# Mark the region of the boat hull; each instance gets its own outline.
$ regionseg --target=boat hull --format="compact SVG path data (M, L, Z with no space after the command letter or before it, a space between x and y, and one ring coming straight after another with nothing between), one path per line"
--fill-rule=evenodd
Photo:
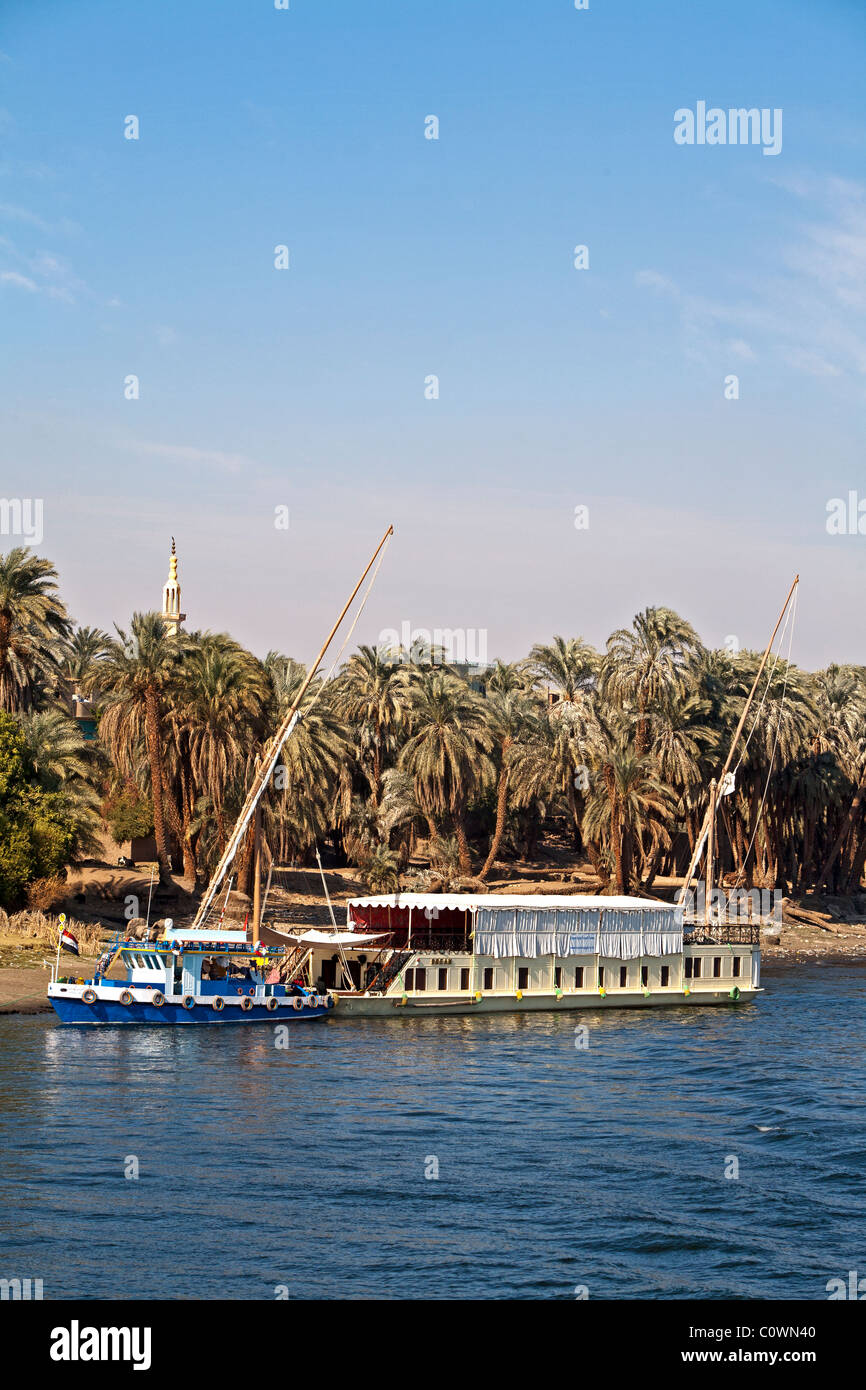
M732 998L729 990L709 990L691 991L687 996L683 991L673 990L647 996L641 991L588 995L564 994L559 998L553 995L525 996L519 1000L513 995L484 995L480 1000L468 999L421 1000L411 997L404 1000L399 996L371 997L360 995L337 994L336 1017L395 1017L412 1018L495 1013L522 1014L540 1012L569 1012L627 1008L690 1007L697 1005L736 1006L753 1001L762 990L756 989L741 989L736 1000Z
M325 1006L309 1007L299 1011L286 1007L271 1011L263 1005L254 1004L247 1012L236 1006L229 1006L218 1012L205 1002L189 1009L167 1000L161 1007L138 1001L126 1006L114 1000L97 999L92 1005L74 997L49 995L49 1000L62 1023L87 1026L98 1025L120 1026L143 1025L210 1026L245 1025L268 1022L272 1024L299 1023L325 1017L331 1010Z

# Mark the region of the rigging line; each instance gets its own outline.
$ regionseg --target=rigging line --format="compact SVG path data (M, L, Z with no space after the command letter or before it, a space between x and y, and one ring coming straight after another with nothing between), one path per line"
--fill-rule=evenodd
M360 618L372 590L379 569L386 553L391 537L389 536L377 562L366 591L363 596L357 612L330 669L319 687L314 698L318 699L321 690L331 678L336 667L340 660Z
M796 607L796 596L794 602L787 612L779 639L779 650L775 656L772 668L768 673L765 689L760 703L756 712L750 732L743 746L738 760L733 772L735 778L741 766L750 742L757 728L763 708L770 690L778 663L781 658L781 649L789 622ZM793 623L790 630L793 637Z
M266 788L278 758L289 736L299 722L308 717L320 699L322 691L331 677L357 625L371 592L392 536L390 534L386 539L357 612L347 632L343 642L326 676L310 687L308 703L297 710L282 741L274 754L269 772L264 784ZM301 773L309 796L309 792L303 767ZM251 817L247 816L245 825ZM235 851L240 848L240 842Z
M781 722L786 696L791 664L791 654L795 622L792 622L782 695L776 725L776 730L764 790L756 819L753 833L736 880L733 886L737 888L745 872L762 820L780 736ZM798 592L794 597L791 611L795 614L798 597Z

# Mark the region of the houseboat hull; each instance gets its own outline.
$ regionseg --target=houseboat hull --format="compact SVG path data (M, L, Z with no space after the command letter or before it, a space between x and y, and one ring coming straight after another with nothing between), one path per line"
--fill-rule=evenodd
M731 989L696 991L667 990L663 993L645 995L642 991L619 991L607 994L565 995L535 995L518 1000L515 996L484 995L480 1000L461 998L376 997L338 992L335 1016L339 1018L382 1017L424 1018L495 1013L523 1014L541 1012L593 1012L603 1009L676 1007L692 1007L696 1005L737 1006L753 1001L762 991L758 989L739 989L735 986Z

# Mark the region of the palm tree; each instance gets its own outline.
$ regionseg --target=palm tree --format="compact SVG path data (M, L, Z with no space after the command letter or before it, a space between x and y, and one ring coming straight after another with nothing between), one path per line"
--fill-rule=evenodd
M506 676L503 670L495 682L488 686L489 693L486 703L487 721L498 755L498 767L496 797L496 819L487 857L478 876L482 882L492 868L499 850L504 832L508 807L508 796L511 783L515 744L529 741L536 735L539 719L536 709ZM504 688L507 693L498 693Z
M97 850L101 819L99 813L100 798L94 785L94 777L98 769L96 747L83 738L75 722L58 709L52 708L42 711L30 711L20 716L20 723L38 785L46 791L58 793L76 827L77 852Z
M417 799L427 818L432 840L438 837L437 817L450 816L458 842L461 872L471 874L471 861L465 822L466 809L471 797L493 778L493 768L488 755L493 744L493 737L485 717L484 701L450 670L418 670L410 686L410 735L400 754L400 765L412 776Z
M98 677L100 665L109 654L111 638L99 629L86 626L77 626L70 636L59 644L58 655L58 684L66 699L92 694L98 687Z
M405 722L408 705L408 685L406 668L397 661L399 653L383 652L376 648L362 646L350 658L334 685L332 699L334 710L355 732L359 763L367 777L374 807L380 804L382 793L382 781L387 759L394 751L399 733Z
M608 640L601 672L602 695L618 708L631 711L636 724L635 749L638 757L645 756L649 746L649 710L664 694L682 696L687 688L691 669L698 661L703 651L699 638L690 624L667 607L646 608L634 618L632 630L624 629L614 632Z
M178 686L180 664L184 653L184 639L169 631L157 613L134 613L128 633L117 627L117 638L111 641L108 654L100 669L100 680L107 694L106 708L100 722L100 737L107 743L113 759L122 771L134 771L137 754L143 742L146 749L158 860L161 875L167 875L170 869L165 822L164 728L166 709Z
M204 634L188 641L175 699L177 719L184 736L193 784L199 795L211 798L221 846L225 844L228 832L224 819L223 802L226 787L246 771L253 751L261 744L264 730L263 717L269 690L264 669L252 656L226 635Z
M585 836L602 842L611 855L615 868L615 886L618 894L627 894L631 887L634 850L645 836L663 844L670 844L669 824L674 810L674 799L669 789L659 782L651 758L639 756L629 747L612 743L598 769L599 775L592 782L583 823Z
M281 858L293 857L307 851L351 810L342 796L346 789L343 774L351 758L346 728L333 709L318 677L305 694L298 721L283 746L280 763L275 772L272 788L266 796L273 818L273 832L278 838ZM275 653L269 653L264 664L271 691L271 722L276 726L294 702L307 672L302 664Z
M580 638L566 640L559 636L555 636L551 645L535 644L525 662L525 668L535 683L544 683L558 692L562 700L572 702L593 686L598 668L598 656L594 649Z
M0 708L12 713L31 708L36 683L54 668L53 644L67 636L71 626L65 607L57 593L57 571L49 561L32 554L27 547L15 547L5 555L0 555Z
M362 878L369 892L376 894L390 894L396 892L399 887L399 863L397 855L384 845L378 844L371 850L362 867Z

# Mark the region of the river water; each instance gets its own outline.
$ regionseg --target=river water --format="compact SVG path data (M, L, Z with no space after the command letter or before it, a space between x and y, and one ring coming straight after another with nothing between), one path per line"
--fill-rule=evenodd
M284 1048L271 1025L218 1029L73 1029L45 1016L0 1017L0 1277L42 1278L45 1298L575 1298L578 1289L592 1298L827 1298L827 1281L866 1267L866 963L764 967L765 994L751 1005L573 1014L312 1022L288 1026Z

